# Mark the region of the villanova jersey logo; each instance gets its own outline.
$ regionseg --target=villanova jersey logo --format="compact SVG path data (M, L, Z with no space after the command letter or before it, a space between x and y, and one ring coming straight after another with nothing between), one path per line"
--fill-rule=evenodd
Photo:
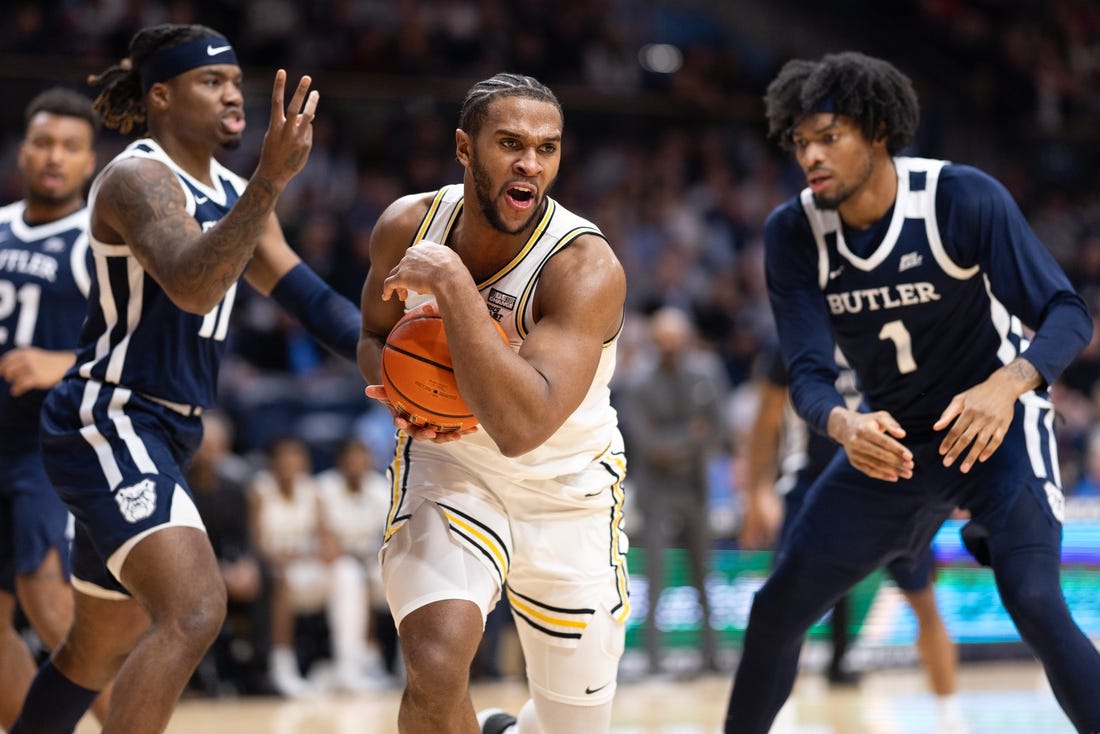
M120 488L114 495L116 501L124 518L131 523L136 523L149 517L153 514L156 506L156 494L154 481L150 479L144 479L137 484L127 487Z

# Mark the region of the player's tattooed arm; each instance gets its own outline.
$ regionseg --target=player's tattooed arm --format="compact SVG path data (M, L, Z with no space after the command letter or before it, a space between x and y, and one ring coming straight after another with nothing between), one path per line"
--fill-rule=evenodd
M101 180L92 217L94 236L106 243L125 242L145 269L157 280L177 307L196 314L206 314L216 306L234 282L239 279L259 243L278 196L287 183L305 165L312 142L312 124L319 97L308 75L301 78L288 105L284 106L285 70L277 70L272 93L272 112L256 171L237 203L216 226L204 232L186 208L186 196L173 172L158 161L130 158L108 166Z
M204 234L195 218L187 211L185 195L177 177L161 162L130 158L116 165L103 177L96 199L94 218L97 224L107 224L128 245L134 255L180 308L195 313L206 314L220 301L248 264L277 197L275 188L263 180L253 181L229 214Z
M1023 393L1041 386L1044 384L1045 380L1035 367L1026 359L1021 357L1015 359L1003 368L1006 373L1023 388L1019 394Z

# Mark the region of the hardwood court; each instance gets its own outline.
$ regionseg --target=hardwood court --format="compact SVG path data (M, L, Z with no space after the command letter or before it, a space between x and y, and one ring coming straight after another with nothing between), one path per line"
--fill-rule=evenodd
M936 706L919 672L907 669L882 671L866 675L858 688L830 688L818 674L805 674L799 679L792 703L781 715L772 734L936 734ZM181 701L167 734L395 734L399 691L349 697L327 697L303 703L258 699L216 700L192 699ZM967 734L1073 734L1073 730L1059 709L1038 666L1030 663L965 664L960 671L960 701ZM688 681L645 679L621 684L615 706L613 734L719 734L731 678L725 675L712 675ZM473 691L475 707L497 706L514 711L527 696L521 682L478 684ZM76 734L92 734L98 730L90 719L84 719Z

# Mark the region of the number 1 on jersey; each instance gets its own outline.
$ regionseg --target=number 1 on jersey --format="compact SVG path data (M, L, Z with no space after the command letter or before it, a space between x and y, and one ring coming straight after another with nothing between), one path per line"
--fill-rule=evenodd
M901 374L907 374L917 370L917 365L912 354L911 336L901 320L896 320L884 324L878 335L880 339L888 339L894 343L898 369Z

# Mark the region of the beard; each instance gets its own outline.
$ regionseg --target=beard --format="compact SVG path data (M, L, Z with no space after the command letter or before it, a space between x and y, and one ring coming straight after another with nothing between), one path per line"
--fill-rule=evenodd
M62 192L39 188L28 188L26 192L26 199L30 202L42 205L51 206L58 206L81 197L81 189Z
M470 170L474 183L475 194L481 211L491 227L504 234L515 235L523 232L540 216L545 204L540 193L540 200L532 209L531 215L519 226L515 228L509 228L500 214L491 191L491 181L489 175L479 163L476 155L471 150L470 163Z
M822 210L836 210L865 184L870 179L873 169L873 159L868 155L865 164L860 172L856 181L847 185L841 185L834 194L828 195L817 193L813 195L815 206Z
M228 151L234 151L240 148L242 144L242 135L238 135L226 140L221 143L221 148Z

